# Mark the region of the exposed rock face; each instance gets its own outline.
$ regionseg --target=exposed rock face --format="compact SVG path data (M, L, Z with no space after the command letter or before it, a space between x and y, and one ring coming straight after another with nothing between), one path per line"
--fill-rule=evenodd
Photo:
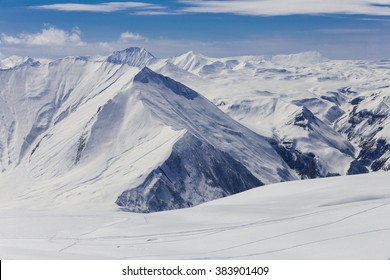
M296 149L292 143L286 142L282 142L280 143L274 139L270 139L270 143L278 153L290 167L295 170L302 179L310 179L322 177L336 176L341 174L330 173L324 168L322 167L315 154L311 152L302 152Z
M258 179L243 165L226 152L219 150L201 139L197 138L191 134L187 133L184 137L179 140L174 146L171 154L167 160L159 167L152 171L141 185L133 189L127 190L120 195L116 203L121 206L126 210L134 212L152 212L189 207L208 201L244 191L262 185L262 182Z
M357 158L357 160L352 163L350 168L347 174L352 174L367 173L369 168L373 171L384 170L389 170L389 166L387 163L389 160L390 145L383 139L376 139L378 140L373 139L373 140L363 143L362 148Z
M370 171L389 170L390 146L388 139L388 127L389 121L388 117L389 111L389 99L388 94L384 93L380 94L374 93L367 97L359 96L353 99L350 103L352 106L349 112L340 121L340 132L346 135L351 142L355 142L359 147L359 152L356 157L356 160L351 163L348 174L353 174L366 173Z

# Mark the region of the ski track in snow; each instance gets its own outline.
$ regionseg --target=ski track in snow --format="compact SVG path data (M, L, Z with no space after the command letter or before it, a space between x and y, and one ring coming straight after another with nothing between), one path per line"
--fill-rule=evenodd
M371 211L378 208L389 205L390 203L386 203L378 206L368 208L368 209L361 211L355 213L342 218L335 221L314 226L301 229L294 231L289 232L262 239L256 240L251 242L245 243L235 246L209 252L209 253L213 253L223 251L229 250L249 245L256 243L265 241L284 236L310 230L319 228L324 227L338 223L366 212ZM312 242L305 244L301 245L297 245L300 246L307 245L316 242ZM291 218L285 218L285 220L291 220ZM304 215L302 216L306 216L308 215ZM332 239L327 239L330 240ZM296 246L292 247L293 248ZM257 254L260 255L262 254Z
M375 178L374 174L342 178L343 193L338 192L336 187L326 190L325 198L318 201L310 200L311 194L317 193L299 185L298 182L285 183L256 189L247 194L243 193L223 199L194 208L150 214L137 214L114 212L102 213L98 215L83 215L83 212L64 215L57 211L53 214L47 213L41 216L41 211L28 214L0 214L0 222L21 228L22 232L14 232L4 229L0 231L0 257L4 258L2 250L18 252L14 257L21 257L25 251L28 258L39 258L40 254L49 254L50 258L80 258L151 259L161 258L176 259L221 259L262 258L269 259L280 258L307 259L309 254L301 252L317 252L316 257L328 259L337 256L338 243L341 239L344 245L353 246L354 252L345 252L337 258L370 259L387 258L390 246L385 245L389 240L390 223L387 218L390 214L390 197L379 190L386 190L381 185L388 180L387 173L381 173L383 180L373 187L373 192L378 194L376 200L363 200L358 197L353 201L324 206L328 194L332 196L334 203L348 196L347 190L359 191L365 184L356 185L362 178L366 181ZM297 198L304 203L309 202L319 206L306 207L294 214L290 211L296 211L288 205L280 205L282 212L276 211L271 217L254 215L261 205L245 204L252 208L253 217L249 218L236 212L236 203L240 204L253 197L277 193L283 188L290 188L290 194L279 193L274 203L290 201L293 208ZM29 234L38 224L44 228L53 221L64 224L63 229L70 228L66 225L74 218L80 224L90 228L86 230L80 228L65 234L58 230L46 238L37 236L33 237ZM202 215L209 212L212 216L220 211L226 212L227 217L233 217L228 221L218 220ZM364 245L358 246L362 239L375 243L375 250L368 253ZM328 183L321 182L321 186L336 185L341 177L327 179ZM30 217L36 222L29 225L17 224ZM18 249L25 244L36 252L32 255L25 249ZM316 248L321 245L330 249L321 253ZM198 243L199 249L193 246ZM319 191L325 191L322 186ZM195 216L197 221L192 221ZM38 248L34 244L40 244Z

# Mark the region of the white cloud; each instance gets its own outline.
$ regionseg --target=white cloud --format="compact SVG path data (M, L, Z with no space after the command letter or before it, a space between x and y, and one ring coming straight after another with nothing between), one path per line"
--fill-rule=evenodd
M31 6L31 8L38 9L55 10L59 11L76 12L76 11L81 12L104 12L109 13L119 11L134 9L163 9L164 7L148 3L140 2L106 2L108 3L90 4L64 3L62 4L51 4L47 5Z
M136 15L171 15L187 13L228 13L240 15L265 16L291 15L298 14L358 14L388 16L390 15L390 7L389 0L176 0L176 2L181 3L182 7L169 8L166 6L143 2L109 2L94 4L66 3L31 6L29 8L73 12L99 12L108 13L131 10L131 14Z
M305 14L360 14L373 15L390 16L390 9L389 0L302 0L226 0L228 1L220 0L209 1L199 0L182 0L180 2L189 6L182 9L183 12L194 13L229 13L241 15L275 16L280 15Z
M111 45L109 42L99 42L98 44L98 48L105 52L110 51L108 52L113 52L115 50Z
M16 36L9 35L5 34L1 34L0 39L3 44L12 45L40 46L56 46L73 45L78 46L86 44L80 38L81 33L79 29L75 28L70 32L52 27L48 27L41 30L40 32L31 34L25 33L20 34Z
M147 38L137 33L125 32L124 32L120 34L120 36L119 41L122 42L140 41L145 41L146 39Z

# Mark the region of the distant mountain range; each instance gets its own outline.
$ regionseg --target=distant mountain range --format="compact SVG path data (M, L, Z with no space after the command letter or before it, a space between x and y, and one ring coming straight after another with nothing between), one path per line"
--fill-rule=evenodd
M270 57L250 56L223 58L211 58L190 52L177 57L159 59L142 48L130 48L102 57L69 57L52 61L38 61L31 58L10 57L0 61L0 203L35 208L48 208L55 207L93 209L119 209L135 212L153 212L188 207L271 183L303 179L363 173L390 169L390 108L390 61L335 61L326 59L315 52Z

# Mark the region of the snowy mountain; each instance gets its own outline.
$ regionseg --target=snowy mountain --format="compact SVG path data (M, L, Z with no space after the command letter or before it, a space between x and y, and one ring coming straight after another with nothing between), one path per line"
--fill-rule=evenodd
M200 54L197 54L192 51L189 52L176 57L166 59L165 61L174 65L175 65L184 70L192 73L196 73L200 71L200 69L206 65L213 63L213 61L207 57Z
M106 56L106 61L111 63L118 64L126 64L130 66L137 67L143 67L150 64L151 62L155 60L155 57L143 48L133 47L120 51L116 51L107 57Z
M35 63L32 59L13 60L0 73L0 203L11 206L41 208L119 209L135 212L152 212L189 207L268 184L291 180L353 174L389 169L389 103L388 78L390 74L389 61L334 61L325 59L316 52L267 58L252 56L221 58L211 58L191 52L172 58L158 59L142 48L129 48L104 57L69 57L46 63Z
M113 208L115 202L125 210L139 212L150 212L187 207L236 193L266 184L297 179L295 175L266 139L234 121L201 95L180 83L145 68L140 68L129 66L128 61L142 61L137 58L126 57L124 64L68 57L37 67L28 66L8 71L0 72L2 84L7 85L0 89L2 120L1 147L2 187L18 180L18 185L11 189L4 189L3 202L18 200L22 205L30 204L34 207L50 207Z
M173 60L169 61L185 71L189 71L191 75L175 70L170 66L164 67L159 63L148 66L178 80L201 92L222 110L233 118L259 134L269 137L270 142L289 165L302 178L311 178L350 174L389 169L388 117L390 65L389 61L334 61L323 58L317 51L298 54L274 56L270 58L260 57L205 58L200 55L197 59L196 54L179 56L183 58L191 57L191 61L204 61L195 68L183 67L182 61Z
M0 70L10 69L19 67L30 66L39 66L40 62L29 57L12 56L2 59L0 59Z

